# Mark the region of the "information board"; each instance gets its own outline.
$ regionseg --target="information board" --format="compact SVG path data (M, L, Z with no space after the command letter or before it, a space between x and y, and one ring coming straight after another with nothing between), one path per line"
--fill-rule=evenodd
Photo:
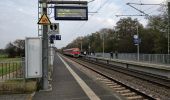
M55 6L55 12L54 10L55 15L54 13L55 17L55 20L88 20L88 10L87 6Z
M26 38L25 43L25 56L26 54L25 59L26 66L25 71L26 73L25 74L26 78L37 78L42 77L42 42L41 38L37 37L33 38Z

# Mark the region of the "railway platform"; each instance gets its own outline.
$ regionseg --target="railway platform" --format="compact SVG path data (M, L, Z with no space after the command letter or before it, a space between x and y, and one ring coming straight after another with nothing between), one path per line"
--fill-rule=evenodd
M106 87L105 87L101 84L97 82L93 79L89 77L81 71L76 68L74 64L70 62L66 59L61 56L62 55L56 54L54 60L54 65L52 79L52 91L44 92L36 92L33 98L33 100L121 100L124 98L121 98L118 94L114 93Z

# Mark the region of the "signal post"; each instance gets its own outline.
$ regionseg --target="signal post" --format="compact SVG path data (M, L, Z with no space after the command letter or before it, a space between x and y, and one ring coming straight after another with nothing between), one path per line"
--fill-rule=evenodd
M42 15L38 23L38 24L42 25L42 76L41 81L40 85L41 83L41 88L44 90L48 90L48 33L47 35L48 29L48 25L51 24L51 23L47 16L47 0L42 0Z
M48 47L49 42L47 41L49 40L48 33L48 25L50 25L50 29L55 29L55 31L57 27L55 24L53 28L53 26L47 16L47 12L48 6L46 5L51 4L56 4L57 6L50 7L50 8L54 8L54 12L55 20L69 20L74 21L72 20L81 21L79 20L84 21L88 20L88 12L87 1L62 1L44 0L39 0L38 4L39 3L42 4L42 16L39 21L39 22L37 23L42 25L42 73L43 73L41 82L41 86L43 90L47 90L49 89L48 80ZM61 40L61 35L57 35L53 34L50 36L50 40L52 44L53 42L53 40ZM71 12L77 12L76 14L74 13L70 13L70 15L66 15L69 13L64 12L59 12L62 11L66 11L63 9L67 9L67 11L69 10ZM64 17L59 15L62 13L62 14L64 13L65 15ZM63 10L60 10L61 9ZM70 16L72 17L69 17ZM59 28L59 25L58 26Z

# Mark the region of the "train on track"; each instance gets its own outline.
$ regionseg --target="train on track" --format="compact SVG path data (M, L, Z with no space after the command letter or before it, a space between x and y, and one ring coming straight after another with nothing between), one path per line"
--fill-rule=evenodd
M64 49L63 51L63 54L66 55L74 57L80 57L80 55L81 53L79 48L72 48L68 49Z

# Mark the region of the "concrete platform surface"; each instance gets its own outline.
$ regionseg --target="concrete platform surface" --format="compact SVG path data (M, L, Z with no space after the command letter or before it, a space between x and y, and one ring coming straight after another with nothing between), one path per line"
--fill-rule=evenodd
M96 83L96 82L80 71L72 64L71 63L66 61L65 63L67 63L66 66L60 57L56 54L54 60L54 65L52 79L52 91L48 92L36 92L33 98L33 100L121 100L112 93L114 92L111 92L105 88ZM95 96L99 99L92 99L92 98L95 97ZM86 84L88 86L83 86L83 84ZM80 78L75 78L75 76L78 77ZM73 72L73 73L70 71L71 69ZM92 97L90 99L89 95ZM76 73L77 75L77 76L75 75ZM91 93L94 92L94 94ZM83 81L80 80L82 79ZM84 80L84 83L83 82ZM93 91L90 91L91 90Z
M11 94L13 95L9 94L11 95L0 95L0 100L31 100L32 98L32 94Z

